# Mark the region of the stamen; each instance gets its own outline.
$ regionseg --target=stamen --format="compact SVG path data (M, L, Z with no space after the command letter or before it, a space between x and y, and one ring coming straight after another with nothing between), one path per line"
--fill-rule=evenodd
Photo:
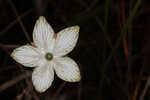
M52 53L46 53L45 58L49 61L53 59L53 57Z

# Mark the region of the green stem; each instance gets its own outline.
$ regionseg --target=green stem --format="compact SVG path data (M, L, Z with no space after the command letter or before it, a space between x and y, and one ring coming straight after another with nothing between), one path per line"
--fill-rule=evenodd
M129 25L130 25L135 15L137 10L139 7L141 3L141 0L137 0L136 4L129 16L127 22L127 23L124 27L121 32L121 34L115 45L115 47L113 47L111 55L110 55L105 63L105 65L104 66L106 70L107 68L107 67L113 56L115 51L119 46L123 37L127 30Z
M108 23L108 21L109 9L110 3L109 2L111 1L107 0L105 2L105 11L104 24L104 43L103 56L103 60L105 63L106 55L106 51L107 45L106 47L106 42L108 42L108 44L112 47L113 47L107 33ZM101 81L100 81L99 88L99 97L100 95L99 99L103 100L102 90L102 86L101 88L103 82ZM100 75L100 76L104 78L104 74L106 74L102 72ZM101 69L101 70L105 71L102 69ZM101 80L101 78L99 79ZM101 71L100 70L100 72L101 72Z

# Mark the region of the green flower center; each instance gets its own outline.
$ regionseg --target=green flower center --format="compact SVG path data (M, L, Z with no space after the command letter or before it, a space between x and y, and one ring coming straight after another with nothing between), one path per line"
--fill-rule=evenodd
M45 58L49 61L53 59L53 57L52 53L46 53Z

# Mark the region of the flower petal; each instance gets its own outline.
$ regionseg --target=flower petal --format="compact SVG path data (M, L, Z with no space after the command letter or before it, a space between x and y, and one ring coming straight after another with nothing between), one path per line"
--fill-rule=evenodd
M54 41L56 39L53 38L54 32L52 28L48 23L44 17L42 16L40 16L38 20L36 22L33 32L33 39L36 46L40 48L47 49L45 50L49 49L49 50L53 49Z
M71 58L67 57L62 57L60 58L55 58L54 60L55 64L54 68L57 75L57 76L66 81L72 82L76 82L80 81L81 78L80 73L78 66L75 62L75 60L74 62Z
M17 62L22 64L27 67L34 67L39 65L40 63L40 59L41 61L39 54L38 49L33 47L29 45L25 45L23 46L22 46L18 48L17 48L12 52L11 57L17 61Z
M72 51L76 44L78 39L78 34L79 36L78 32L79 34L79 26L72 26L74 27L70 27L65 29L61 31L57 34L56 43L54 50L54 55L57 56L63 56L67 54Z
M34 86L37 91L41 93L42 92L46 91L51 85L54 79L54 71L52 66L54 65L51 63L50 63L44 66L42 66L35 68L32 74L32 81Z

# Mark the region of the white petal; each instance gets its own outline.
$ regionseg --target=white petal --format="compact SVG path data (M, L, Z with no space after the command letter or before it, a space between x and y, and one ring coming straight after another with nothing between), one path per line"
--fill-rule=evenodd
M75 62L75 60L74 62L71 58L67 57L62 57L60 58L55 58L54 60L55 64L54 68L57 75L57 76L66 81L72 82L76 82L80 81L81 78L80 73L78 66Z
M33 47L29 45L25 45L23 46L22 46L18 48L17 48L12 52L11 57L13 57L13 60L14 58L17 62L22 64L27 67L34 67L39 65L41 61L40 62L41 59L40 58L38 49Z
M70 27L65 29L61 31L57 34L56 43L54 50L54 55L57 56L63 56L67 54L72 51L76 44L78 39L79 31L79 26L72 26L74 27Z
M54 40L56 39L53 38L54 32L52 28L48 23L44 17L42 16L40 16L38 20L36 22L33 32L33 39L36 46L40 48L43 48L47 50L47 49L51 51L52 48L53 50Z
M41 93L42 92L46 91L51 85L54 79L54 71L52 66L54 65L50 63L44 66L42 66L35 68L32 74L32 81L34 86L37 91Z

